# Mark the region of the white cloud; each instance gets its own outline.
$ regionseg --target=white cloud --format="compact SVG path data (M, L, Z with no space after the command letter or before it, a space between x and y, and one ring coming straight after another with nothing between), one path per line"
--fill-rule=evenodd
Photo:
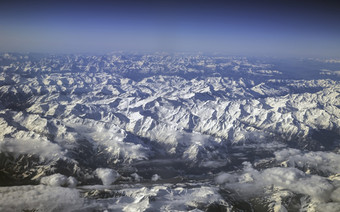
M331 199L336 202L340 202L340 187L336 189L332 192L331 196Z
M308 195L314 198L324 200L329 200L329 197L334 188L325 178L319 176L311 175L307 175L303 172L295 168L281 168L275 167L277 168L272 168L264 170L260 176L266 181L262 183L269 185L272 184L279 187L286 188L294 192Z
M216 178L216 182L220 184L224 184L228 188L233 190L246 197L249 196L254 196L258 195L262 192L267 188L274 186L283 189L287 189L296 193L304 194L310 196L314 199L321 201L327 201L331 199L331 195L334 189L334 187L326 178L314 175L309 175L295 168L290 167L286 168L279 167L269 168L262 171L258 171L252 168L249 163L245 163L245 167L241 173L235 173L231 174L227 173L223 173L219 174Z
M316 206L314 211L336 212L339 212L340 210L340 203L338 202L331 202L327 203L323 203L319 204Z
M41 181L41 184L57 187L63 186L66 187L66 186L71 187L75 187L77 184L78 183L76 179L72 177L67 177L58 173L56 174L55 174L41 178L40 183Z
M329 152L320 152L322 151L314 152L301 152L300 150L288 148L283 150L275 152L275 158L280 162L284 162L289 166L294 167L298 167L303 168L301 167L313 168L324 172L331 173L335 174L340 172L340 155L335 153Z
M154 174L151 179L153 181L157 181L161 179L161 178L158 174Z
M335 75L340 76L340 70L336 71L334 71L326 69L322 69L320 72L321 75Z
M338 211L340 203L340 185L336 178L328 178L316 175L307 174L297 168L312 168L317 171L321 171L330 175L335 174L340 172L340 155L332 152L303 152L297 149L287 148L274 153L277 161L287 166L284 167L277 167L269 168L259 171L254 169L249 162L245 162L243 170L236 173L220 173L215 179L216 183L224 185L227 188L233 190L242 196L246 198L257 196L264 196L264 192L268 194L268 192L274 195L275 193L282 194L286 191L291 191L289 195L302 194L312 199L307 202L308 208L318 211L322 208L328 208L324 211ZM278 207L284 203L281 197L272 207Z
M83 137L84 137L90 141L95 145L101 145L105 147L105 150L115 158L124 160L124 162L130 162L133 160L142 160L147 159L150 150L146 147L142 146L141 144L137 144L130 142L126 141L126 132L122 129L113 124L107 127L104 123L93 120L87 119L85 120L75 119L69 121L78 122L80 123L68 123L67 125L73 128Z
M220 184L229 183L236 183L238 180L237 176L233 174L225 173L220 173L215 179L216 183Z
M225 160L221 161L213 160L211 161L204 161L199 165L202 167L213 168L217 168L225 166L225 165L229 162Z
M117 180L120 175L119 174L119 173L112 169L104 168L97 168L95 171L97 176L102 180L103 185L107 186L110 185Z
M41 138L37 139L5 139L1 141L0 142L0 152L5 152L11 154L15 156L19 156L21 154L31 154L39 156L41 160L57 158L63 157L65 153L66 152L63 152L60 146L44 138Z
M0 187L0 211L15 212L13 211L33 210L50 212L55 211L73 211L82 207L84 200L80 198L79 192L75 189L60 187L56 187L41 185L36 186L22 186L4 187Z
M133 178L136 182L140 182L142 178L142 177L137 174L138 173L134 173L130 175L132 178L133 176Z

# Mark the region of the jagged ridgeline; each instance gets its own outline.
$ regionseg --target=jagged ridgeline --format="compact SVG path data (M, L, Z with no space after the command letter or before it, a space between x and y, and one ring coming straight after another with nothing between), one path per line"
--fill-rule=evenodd
M185 210L226 211L232 208L236 210L291 210L328 208L335 211L340 208L340 165L339 145L340 139L340 67L340 61L315 59L288 59L233 57L219 55L154 53L156 54L115 53L104 55L55 55L6 53L0 55L0 186L0 209L7 210L62 210L68 207L82 210L106 209L131 211L143 208L156 211L166 206L169 210ZM14 206L9 199L18 194L21 188L24 199L34 191L41 192L35 196L41 201L26 201ZM64 199L58 199L57 192L66 194ZM57 199L54 203L49 197Z

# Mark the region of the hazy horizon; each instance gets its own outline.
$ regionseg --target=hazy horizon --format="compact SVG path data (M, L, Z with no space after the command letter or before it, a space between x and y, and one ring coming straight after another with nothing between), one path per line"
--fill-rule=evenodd
M337 22L340 18L339 6L331 2L255 1L183 1L146 1L142 2L134 1L78 1L32 1L28 2L20 1L12 1L5 3L0 3L0 52L32 52L55 53L106 53L114 51L155 51L178 52L214 52L237 55L312 56L340 57L340 26Z

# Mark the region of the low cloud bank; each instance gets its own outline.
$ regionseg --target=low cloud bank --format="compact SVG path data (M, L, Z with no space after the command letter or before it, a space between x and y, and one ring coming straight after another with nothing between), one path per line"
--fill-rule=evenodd
M340 204L340 200L338 197L340 194L340 184L338 180L331 181L327 178L321 176L308 174L295 167L278 167L268 168L260 171L253 168L249 162L244 162L244 167L242 171L229 173L220 173L215 179L216 183L220 184L227 189L235 191L238 194L243 197L250 198L258 196L264 196L270 192L272 197L273 197L276 191L277 193L289 191L290 195L301 194L312 199L308 206L314 209L326 204L327 208L332 208L328 211L336 211ZM307 155L304 159L300 158L302 163L307 164L311 162L311 155L318 156L315 161L320 165L328 159L334 157L333 153L302 153L299 151L288 149L276 153L277 159L288 159L295 162L301 155ZM336 164L329 164L329 166L323 167L320 168L322 169L328 170ZM277 206L284 207L280 199Z
M0 211L5 211L9 212L29 210L36 211L47 211L45 212L54 211L74 211L82 207L84 199L80 198L79 192L75 189L42 185L36 186L22 186L4 187L0 187Z
M314 152L303 152L297 149L288 148L283 150L275 152L275 156L276 160L280 162L284 162L286 166L304 168L311 168L319 170L324 172L333 174L340 173L340 155L335 153L329 152L320 152L322 151Z
M16 157L20 155L21 154L32 154L37 156L42 160L57 158L63 157L64 153L59 145L53 143L48 140L43 138L35 139L23 138L25 139L5 139L2 141L0 141L0 152L3 152L8 153Z

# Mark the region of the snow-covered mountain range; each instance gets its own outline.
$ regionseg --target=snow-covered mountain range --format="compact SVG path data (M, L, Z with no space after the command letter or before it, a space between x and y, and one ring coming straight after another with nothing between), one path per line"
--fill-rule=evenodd
M0 56L0 180L1 186L0 209L16 209L6 197L18 196L19 189L26 188L22 195L26 197L36 190L45 206L39 206L41 202L28 200L18 207L22 209L62 210L72 204L71 210L93 210L94 208L131 211L158 210L168 211L179 210L262 210L282 211L300 209L306 211L316 211L321 208L337 211L340 207L340 154L339 150L340 134L340 83L336 64L318 60L296 60L303 64L320 69L293 70L285 68L282 61L255 58L180 54L133 54L115 53L101 56L87 55L6 54ZM62 200L56 205L51 205L48 196L55 192L66 192L71 198ZM102 182L106 186L93 186Z

